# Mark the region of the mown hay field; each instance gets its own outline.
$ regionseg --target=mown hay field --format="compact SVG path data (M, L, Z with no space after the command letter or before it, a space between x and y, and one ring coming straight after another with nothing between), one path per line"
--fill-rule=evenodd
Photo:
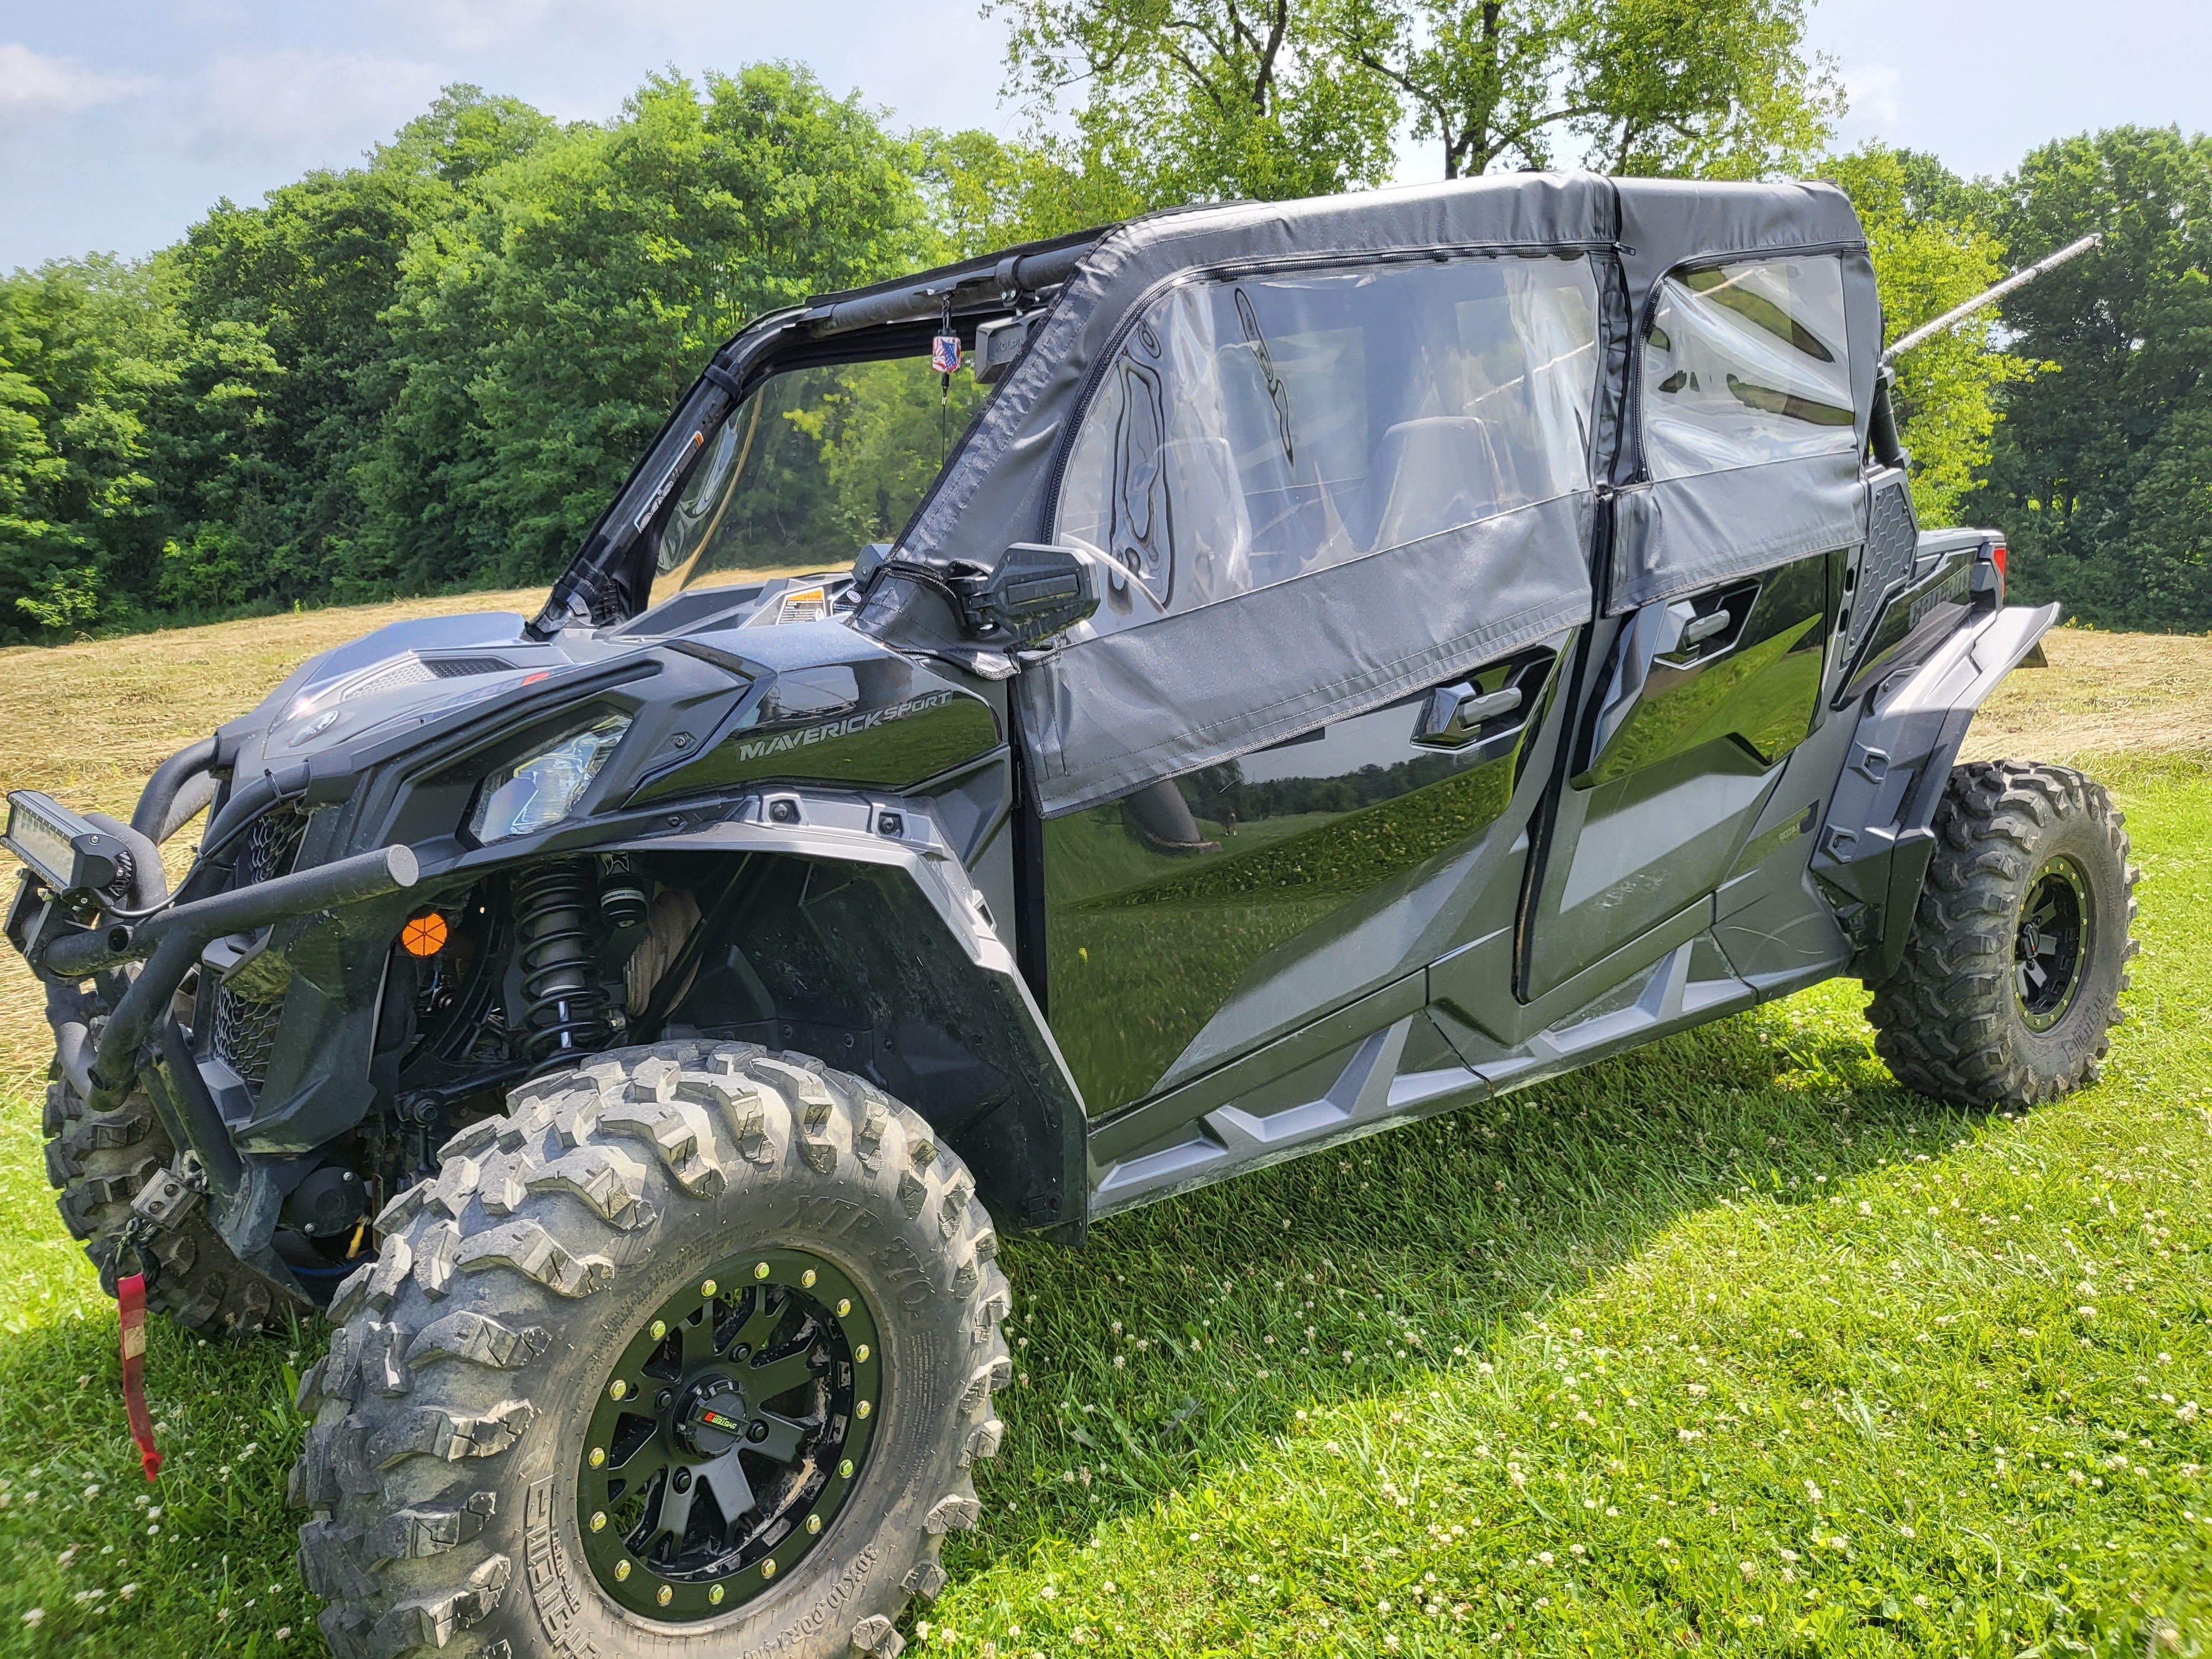
M1872 1053L1856 983L1830 984L1535 1090L1104 1224L1084 1255L1010 1247L1018 1376L981 1525L953 1550L954 1583L908 1622L913 1652L962 1656L1218 1654L2203 1654L2212 1648L2212 641L2058 633L2048 672L2015 675L1972 728L1969 753L2076 759L2111 779L2135 836L2145 946L2112 1060L2096 1087L2031 1115L1960 1114L1899 1090ZM44 1038L27 976L10 958L0 983L0 1653L189 1656L320 1651L313 1606L294 1577L283 1475L301 1435L289 1396L325 1337L313 1321L277 1339L231 1348L156 1329L148 1372L169 1465L149 1490L124 1431L112 1310L52 1209L37 1132ZM310 614L0 656L0 783L125 811L154 761L248 704L305 656L396 615L487 605L475 599Z

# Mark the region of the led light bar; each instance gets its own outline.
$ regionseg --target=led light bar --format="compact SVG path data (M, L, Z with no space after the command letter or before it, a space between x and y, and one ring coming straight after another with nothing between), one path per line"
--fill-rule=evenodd
M128 854L123 843L40 792L20 790L9 793L8 824L0 842L58 894L82 890L110 892L128 871Z

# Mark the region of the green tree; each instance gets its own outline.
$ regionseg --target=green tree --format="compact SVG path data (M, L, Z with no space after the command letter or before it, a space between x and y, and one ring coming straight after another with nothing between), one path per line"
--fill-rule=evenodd
M2030 382L2009 389L1978 514L2008 531L2014 593L2023 599L2058 599L2075 617L2110 627L2212 629L2212 521L2203 494L2212 460L2212 139L2164 130L2125 127L2057 142L2035 150L1996 191L1994 216L2015 264L2032 261L2094 230L2104 234L2103 246L2048 275L2006 302L2005 319L2017 355L2048 366Z
M1058 159L1071 192L1086 204L1075 219L1113 219L1158 205L1210 198L1283 199L1380 183L1389 176L1401 104L1388 76L1346 51L1346 40L1374 35L1368 0L989 0L985 9L1009 15L1008 82L1044 116L1080 87L1072 137L1040 137L1039 145Z
M363 520L353 471L375 439L397 386L386 313L396 299L402 264L412 239L464 214L477 180L555 134L554 123L525 104L455 85L357 169L314 172L249 208L222 200L167 261L180 322L196 340L211 343L247 330L264 342L282 376L268 391L258 447L213 456L208 509L222 520L224 577L204 595L209 605L267 596L286 600L322 593ZM170 560L161 574L162 592L178 593L186 568Z
M557 572L708 353L753 315L908 268L930 245L909 145L892 137L858 98L834 99L800 66L765 64L696 86L672 75L649 81L611 125L574 126L481 176L467 216L411 241L391 320L400 388L379 440L357 471L371 520L344 574L361 586L541 579Z
M1850 194L1866 232L1884 307L1887 342L1984 291L2003 274L2002 247L1987 219L1987 204L1930 156L1870 146L1828 163L1825 171ZM1917 516L1927 526L1956 523L1989 460L2001 389L2027 378L2028 364L1993 344L1997 315L1988 311L1916 348L1899 361L1894 393L1903 441L1912 458L1911 487Z
M915 179L927 222L935 234L934 262L947 263L1024 241L1046 239L1104 222L1136 210L1122 185L1069 170L1063 155L1053 145L1005 140L977 129L951 133L926 129L914 136L917 153Z
M276 366L252 330L227 327L195 337L179 325L160 261L136 264L98 258L52 263L0 282L0 630L79 627L126 611L150 593L164 541L204 508L204 489L253 443L262 396L276 377ZM195 462L217 455L212 471Z
M1480 173L1505 161L1548 167L1564 155L1611 173L1750 178L1801 169L1823 147L1843 100L1831 66L1808 58L1803 45L1803 0L1374 0L1343 20L1345 51L1401 90L1413 114L1414 136L1439 142L1445 179Z
M1393 171L1392 137L1409 114L1415 136L1439 143L1443 178L1476 174L1505 163L1548 167L1564 156L1611 172L1748 178L1799 169L1821 150L1843 100L1832 69L1805 52L1802 0L993 0L1013 19L1008 59L1010 88L1048 112L1079 86L1073 138L1049 141L1075 191L1091 193L1109 216L1182 200L1304 196L1381 182Z

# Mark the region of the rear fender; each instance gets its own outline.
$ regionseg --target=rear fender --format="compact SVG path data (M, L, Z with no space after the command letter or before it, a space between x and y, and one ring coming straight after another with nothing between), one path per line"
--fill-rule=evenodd
M2061 607L2054 604L2039 608L2002 607L1960 628L1911 670L1877 688L1859 720L1812 858L1810 869L1837 909L1838 920L1856 949L1852 969L1871 985L1887 978L1900 959L1934 847L1933 817L1973 714L2006 674L2037 651L2041 636L2057 622Z
M923 798L775 786L746 796L724 821L634 843L641 854L711 854L761 860L744 883L744 903L721 923L726 937L708 939L697 975L670 1012L670 1035L692 1030L793 1048L873 1079L928 1119L975 1175L978 1196L1002 1226L1079 1243L1087 1215L1086 1118L1079 1091L1000 930L1011 919L996 916L956 852L963 837L943 819L945 803Z

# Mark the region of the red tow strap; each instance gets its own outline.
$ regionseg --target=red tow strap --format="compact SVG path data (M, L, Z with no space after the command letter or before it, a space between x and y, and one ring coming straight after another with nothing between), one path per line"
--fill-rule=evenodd
M155 1443L153 1425L143 1386L143 1358L146 1347L145 1280L142 1273L118 1277L117 1286L120 1322L120 1346L124 1395L131 1436L140 1452L146 1480L155 1482L163 1460Z

